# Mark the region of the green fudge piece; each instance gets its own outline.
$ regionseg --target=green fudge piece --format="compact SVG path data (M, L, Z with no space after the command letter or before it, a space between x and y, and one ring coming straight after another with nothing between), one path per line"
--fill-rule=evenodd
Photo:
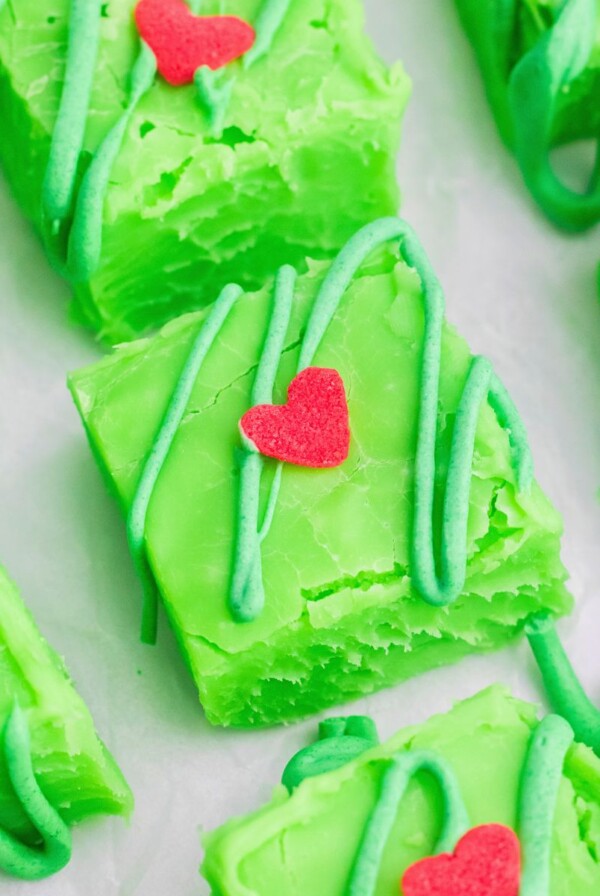
M557 224L571 230L581 230L600 221L600 168L591 175L588 193L576 194L560 182L551 168L548 156L554 146L584 139L597 139L600 132L600 0L455 0L466 32L474 48L497 125L504 141L517 157L527 185L546 214Z
M367 820L374 807L389 757L425 750L446 762L456 777L471 825L503 824L519 832L519 804L522 774L530 739L537 724L535 707L514 698L501 686L494 686L456 705L448 714L433 717L420 726L406 729L341 768L306 780L290 794L281 786L268 806L244 818L234 819L206 837L203 873L209 882L213 896L240 896L249 892L261 896L309 893L313 896L344 896ZM600 871L596 847L600 834L600 761L588 748L574 744L567 753L555 808L551 840L550 887L546 896L594 896L600 890ZM421 773L414 778L400 803L378 868L377 883L371 896L397 896L403 872L413 863L432 854L443 817L439 786L431 776ZM527 850L524 837L522 843L526 868Z
M44 795L67 824L74 824L90 816L102 814L129 815L133 807L133 799L127 784L110 754L98 738L89 711L74 689L62 662L41 636L14 585L0 567L0 730L2 730L16 702L25 714L30 732L33 771ZM26 842L31 842L35 833L9 781L7 766L0 747L0 829Z
M246 727L284 722L365 694L476 651L499 648L517 636L535 613L564 614L572 607L560 558L561 520L536 483L519 494L510 458L509 439L486 402L478 416L469 498L466 583L451 607L425 604L410 579L416 440L424 318L421 281L392 248L374 251L352 279L316 353L314 365L338 369L346 386L350 417L351 443L348 459L338 468L315 470L285 464L270 530L261 547L265 608L253 622L235 622L228 606L240 489L238 421L246 411L272 308L272 288L242 295L231 310L194 383L189 402L151 497L144 529L148 563L211 723ZM197 312L172 322L158 336L123 347L96 365L71 374L69 384L97 460L124 513L128 515L145 463L193 342L201 332L208 312ZM458 402L472 358L465 343L447 324L443 330L437 449L437 488L442 489ZM307 275L299 277L273 399L280 403L297 366L302 332L329 265L311 261ZM264 509L277 464L266 458L259 502Z
M218 289L231 279L256 289L283 261L301 265L306 256L329 257L337 251L356 228L379 214L395 213L398 205L395 165L401 119L411 85L399 64L388 69L378 58L363 31L364 15L361 0L292 0L268 52L248 67L237 61L224 70L234 85L221 134L213 134L193 85L174 88L158 77L136 106L111 173L103 208L100 266L87 281L74 283L75 314L109 342L126 340L213 299ZM50 8L36 0L12 0L0 13L0 114L3 124L0 160L21 207L40 229L42 186L62 88L69 21L69 0L54 0ZM111 0L101 5L101 38L80 166L81 176L98 146L124 110L130 73L141 44L133 22L134 0ZM255 23L263 0L205 0L201 13L232 13Z

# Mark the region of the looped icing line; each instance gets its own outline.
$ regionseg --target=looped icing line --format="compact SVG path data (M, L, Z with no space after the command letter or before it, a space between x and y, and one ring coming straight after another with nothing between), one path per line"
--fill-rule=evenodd
M2 749L0 753L6 765L9 780L25 816L37 832L41 846L28 845L0 828L0 871L27 881L39 880L56 873L69 863L71 855L71 837L70 830L42 792L36 779L32 764L29 729L25 714L16 701L4 727Z

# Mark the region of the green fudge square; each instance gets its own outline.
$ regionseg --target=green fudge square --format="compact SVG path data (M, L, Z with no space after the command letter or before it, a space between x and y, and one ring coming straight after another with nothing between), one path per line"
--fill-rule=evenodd
M375 867L375 887L349 890L349 881L370 813L385 791L384 775L392 757L407 758L420 752L446 763L457 784L472 827L491 824L507 826L521 835L522 869L540 871L531 860L530 844L521 816L523 772L531 738L537 727L536 708L511 696L502 686L496 686L456 705L448 714L433 717L421 725L406 729L342 767L304 780L290 795L283 786L277 790L271 803L253 814L233 820L206 837L203 873L209 882L213 896L239 896L251 892L257 896L309 893L313 896L342 896L350 892L368 892L376 896L397 896L404 871L414 863L433 854L444 816L439 784L433 776L422 771L413 778L398 804L385 845ZM536 833L542 841L546 825L549 829L549 888L536 890L551 896L594 896L600 887L600 869L594 845L600 834L600 763L590 749L576 744L568 749L564 763L553 769L559 788L548 818L542 817ZM543 801L545 792L542 785L538 796ZM473 888L463 892L484 892Z
M339 371L347 391L351 436L348 459L337 468L316 470L266 459L258 500L264 517L278 469L282 475L270 529L260 547L265 608L251 621L236 621L229 603L239 522L241 440L238 423L250 405L253 384L274 305L273 287L239 296L206 355L150 499L143 532L147 560L211 723L252 727L287 721L371 692L475 651L499 648L520 634L531 617L542 610L552 616L569 612L571 603L560 558L561 519L536 484L520 493L511 461L509 438L488 403L477 414L473 466L467 469L466 577L459 596L450 606L431 606L417 592L411 551L415 494L415 462L424 332L424 298L419 277L389 244L373 250L351 278L316 352L314 364ZM146 464L194 341L209 328L212 314L204 310L173 321L156 337L125 346L95 365L71 374L69 384L94 454L125 515L129 514ZM467 346L451 327L443 325L435 487L442 490L459 400L472 359ZM318 293L335 268L324 262L309 262L309 272L298 280L275 383L274 401L281 404L298 363L303 336ZM403 222L393 219L376 224L392 229Z
M600 221L600 189L596 170L589 172L589 186L580 193L572 189L558 177L549 155L554 147L586 139L597 140L600 129L600 3L596 0L497 0L456 0L457 9L468 37L473 46L483 76L486 92L500 133L507 146L515 153L528 187L541 208L555 224L573 231L584 230Z
M90 816L102 814L129 815L133 807L133 798L128 786L113 759L96 734L90 713L72 685L62 661L41 636L30 614L24 605L15 586L0 567L0 730L3 730L16 701L26 716L30 733L32 762L35 775L44 795L66 823L74 824ZM10 782L3 752L0 746L0 830L28 841L34 833Z
M207 302L231 279L255 289L283 262L301 264L306 256L332 257L356 228L379 215L396 213L398 205L395 165L401 119L411 86L399 63L389 68L380 61L363 31L363 9L360 0L291 0L268 51L249 66L237 60L221 71L232 91L222 126L214 133L193 85L172 87L158 75L133 108L118 155L112 164L101 210L101 253L98 264L74 276L75 314L109 343L127 340ZM0 159L18 202L28 217L41 229L43 184L65 76L65 57L71 22L69 0L54 0L51 10L36 0L11 0L0 13L0 113L3 123ZM92 157L127 106L130 76L141 44L133 20L134 0L89 1L100 20L100 43L76 186L79 190ZM256 24L264 0L205 0L201 14L231 13ZM66 218L67 230L73 218L72 208Z

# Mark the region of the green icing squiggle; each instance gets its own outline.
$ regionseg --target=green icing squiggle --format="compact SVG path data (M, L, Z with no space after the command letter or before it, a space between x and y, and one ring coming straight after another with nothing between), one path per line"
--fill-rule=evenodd
M459 785L450 764L430 751L417 750L400 754L390 760L382 777L378 798L366 824L345 891L345 896L374 896L378 874L383 854L397 816L398 807L412 778L418 773L425 772L433 776L440 786L444 802L444 812L441 829L434 853L452 852L458 841L470 828L469 817L461 795Z
M530 622L526 628L526 634L539 668L553 708L569 722L578 740L588 745L596 754L600 756L600 712L593 704L585 692L560 641L553 620L548 617L540 616Z
M443 291L415 234L406 222L397 218L383 218L361 229L347 244L332 264L316 296L301 346L297 371L301 372L310 365L346 291L360 267L373 250L391 240L401 240L400 253L408 265L415 268L421 280L425 307L425 326L415 471L414 522L412 544L412 579L422 598L433 606L445 606L454 601L462 591L466 577L467 555L467 529L471 473L477 423L481 405L487 398L501 426L508 432L518 487L523 490L531 484L533 467L525 430L515 407L487 360L477 356L473 359L457 410L447 474L442 525L439 573L433 528L434 489L436 478L436 444L444 307ZM260 543L256 530L262 460L251 454L244 457L239 506L239 533L234 555L234 576L230 605L234 619L247 622L256 618L265 603L261 572ZM271 491L271 498L276 500L281 474L280 466L277 471L276 489ZM259 402L253 393L251 405L271 402L264 395Z
M573 743L573 731L564 719L556 715L549 715L539 724L531 737L522 774L518 813L519 833L523 857L520 896L546 896L550 893L552 840L553 824L566 754Z
M36 779L32 765L29 730L24 713L16 703L4 727L2 748L0 754L4 756L10 782L25 815L36 831L42 845L38 847L26 845L0 828L0 871L25 880L38 880L54 874L60 870L69 862L71 855L71 835L69 829L42 792Z
M229 599L229 607L234 619L241 622L250 621L258 616L263 608L265 599L260 546L269 531L279 490L282 465L278 463L267 504L267 509L261 526L259 522L260 483L264 467L264 460L251 443L244 439L240 463L240 481L238 507L238 521L233 571ZM288 328L293 303L296 278L296 271L288 265L279 270L276 278L273 296L273 308L262 353L256 374L250 398L251 406L272 403L276 375Z
M193 343L148 456L144 464L128 515L127 526L128 541L138 575L142 584L144 598L142 628L142 640L146 643L156 642L158 601L157 586L148 560L145 539L145 531L148 508L159 476L183 417L199 372L206 357L236 301L242 293L241 288L233 283L224 288L201 327Z

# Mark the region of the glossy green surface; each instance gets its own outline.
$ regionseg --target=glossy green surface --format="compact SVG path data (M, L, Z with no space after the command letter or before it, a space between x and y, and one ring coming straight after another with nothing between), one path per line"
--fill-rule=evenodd
M408 749L431 751L449 763L457 777L472 826L498 822L516 829L519 785L529 739L536 722L535 707L512 698L505 689L497 685L457 705L446 715L434 717L419 727L406 729L341 769L304 781L290 796L280 787L269 805L246 818L235 819L207 837L203 872L211 885L213 896L265 896L309 893L313 896L343 896L364 826L375 803L386 763L381 760ZM551 868L551 888L547 896L594 896L600 887L597 847L600 836L600 762L589 749L578 745L568 753L555 816ZM401 805L380 866L375 896L397 896L402 873L410 864L432 853L442 820L440 790L431 776L420 774L411 784Z
M395 213L399 202L394 169L400 122L410 87L401 66L385 68L363 33L363 12L360 0L294 0L268 54L246 69L238 62L229 67L235 83L222 137L213 137L193 87L173 88L158 79L135 111L113 170L104 208L103 250L100 268L89 283L75 285L76 314L108 341L125 340L186 310L203 306L229 279L257 287L282 261L300 264L306 255L331 256L360 225L380 215ZM22 209L39 225L41 187L60 96L66 46L68 1L12 0L0 13L0 114L3 125L0 158ZM99 54L81 169L122 111L127 91L127 79L140 44L132 20L133 0L110 0L104 6ZM261 0L206 0L202 12L231 12L254 21Z
M0 567L0 730L4 726L16 699L25 712L30 731L34 773L45 796L67 823L75 823L89 816L100 814L129 815L133 806L132 795L116 764L97 736L88 709L75 691L62 662L42 637L12 582ZM0 762L0 827L12 833L26 837L31 834L30 827L9 784L6 767Z
M285 721L374 690L476 650L498 647L520 633L530 615L543 607L552 615L568 612L571 605L559 556L561 519L535 484L529 494L517 496L506 436L488 405L483 407L478 426L470 504L466 592L449 608L428 607L410 587L409 556L423 308L417 276L389 254L380 253L364 267L345 295L315 358L315 365L338 368L346 384L352 438L348 460L337 469L313 470L286 466L272 527L262 550L266 605L261 617L248 625L233 622L227 607L238 496L238 421L246 409L271 307L271 289L240 297L207 357L150 503L146 528L149 560L209 719L215 723L247 726ZM70 385L95 454L125 513L129 506L145 459L203 315L195 314L171 323L158 337L125 347L100 363L70 376ZM466 345L447 327L443 339L438 471L442 477L456 407L470 359ZM297 363L298 339L327 265L319 264L300 279L274 397L282 402ZM263 478L263 504L270 481L269 474Z

